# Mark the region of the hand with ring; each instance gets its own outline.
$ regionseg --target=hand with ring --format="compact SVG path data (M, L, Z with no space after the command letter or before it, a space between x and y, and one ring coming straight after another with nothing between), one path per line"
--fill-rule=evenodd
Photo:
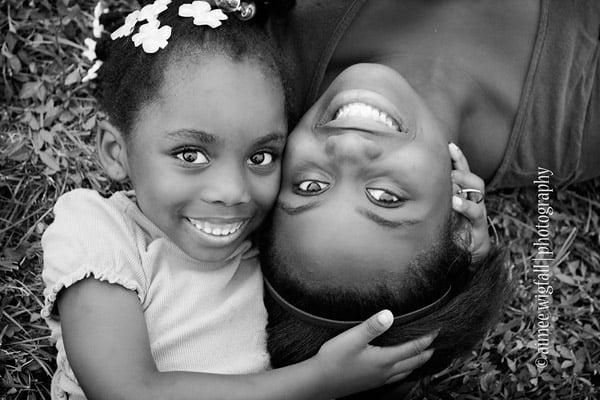
M453 197L452 201L453 209L467 218L470 222L472 226L470 250L473 261L479 261L485 258L489 252L491 247L491 241L488 233L487 214L484 201L485 189L484 181L478 176L471 172L467 161L461 150L454 144L450 142L449 149L453 166L452 176L453 186Z

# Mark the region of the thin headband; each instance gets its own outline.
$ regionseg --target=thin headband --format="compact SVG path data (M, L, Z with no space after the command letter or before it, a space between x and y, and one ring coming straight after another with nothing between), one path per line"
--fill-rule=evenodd
M305 322L323 327L341 329L347 329L358 325L364 321L338 320L321 317L305 311L293 305L286 300L277 292L266 278L264 278L265 287L269 293L278 304L296 317ZM394 317L394 324L402 324L414 321L444 306L450 299L450 295L452 287L450 286L444 294L433 303L411 312Z

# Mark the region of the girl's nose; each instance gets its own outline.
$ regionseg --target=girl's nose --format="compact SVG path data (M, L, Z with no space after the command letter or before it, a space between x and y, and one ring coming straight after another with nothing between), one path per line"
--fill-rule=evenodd
M331 157L341 161L356 162L364 162L371 161L377 158L382 154L383 150L379 144L367 137L365 137L357 132L349 131L341 134L331 135L326 139L325 148L326 153Z
M204 187L202 195L204 201L212 203L216 203L227 206L232 206L250 202L250 194L247 181L244 173L236 168L228 168L230 169L220 171L212 176L208 177L208 181Z

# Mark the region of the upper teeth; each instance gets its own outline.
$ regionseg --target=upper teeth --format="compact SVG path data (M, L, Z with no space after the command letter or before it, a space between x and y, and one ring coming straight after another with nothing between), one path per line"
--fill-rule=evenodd
M368 118L384 124L393 129L399 130L399 124L386 113L370 105L359 102L354 102L343 106L336 112L334 120L344 117L357 117Z
M243 225L244 221L228 224L215 224L200 220L190 219L188 220L199 230L208 234L216 236L226 236L234 233L239 230L242 225Z

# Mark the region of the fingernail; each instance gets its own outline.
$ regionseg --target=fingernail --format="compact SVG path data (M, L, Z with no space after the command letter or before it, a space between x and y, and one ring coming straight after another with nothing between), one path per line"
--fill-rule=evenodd
M453 195L452 200L453 207L457 208L461 207L463 200L459 197L455 195Z
M459 150L458 146L452 142L449 145L450 149L455 152L458 152Z
M438 335L440 330L438 329L436 330L431 332L424 336L427 338L432 340L435 339Z
M387 325L393 321L393 315L390 310L385 310L380 313L377 317L378 322L383 325Z

